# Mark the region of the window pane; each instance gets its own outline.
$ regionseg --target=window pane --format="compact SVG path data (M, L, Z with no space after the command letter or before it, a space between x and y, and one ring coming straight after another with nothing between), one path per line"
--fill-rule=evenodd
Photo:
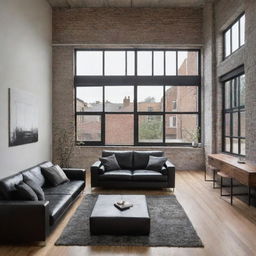
M237 21L232 27L232 52L233 52L239 48L239 21Z
M138 111L147 111L151 112L156 111L162 111L163 107L163 86L138 86L138 90L137 95L138 100L137 107Z
M233 108L237 107L237 99L236 84L236 79L232 79L234 80L231 80L232 92L232 108Z
M225 151L227 152L231 152L230 145L230 138L225 138Z
M245 155L246 153L246 147L245 140L243 139L240 140L240 145L241 149L240 150L240 154Z
M198 141L199 137L198 126L197 115L179 114L177 115L167 114L165 118L166 118L166 127L165 131L166 135L166 143L190 143L193 141ZM173 117L174 115L176 118L176 127L170 125L170 121Z
M240 46L244 45L245 41L245 15L243 15L240 19Z
M238 154L238 147L239 149L238 145L239 147L238 140L239 139L233 138L232 140L232 144L233 148L232 153L237 154Z
M137 54L137 73L140 76L151 76L152 74L152 52L150 51L138 51Z
M228 81L225 83L225 109L229 109L230 107L230 83L232 82Z
M139 129L139 142L144 143L162 143L163 141L163 117L160 115L139 115L139 125L138 123Z
M135 55L134 51L127 51L127 75L135 75Z
M168 75L176 75L176 51L166 51L165 56L166 60L165 61L166 68L165 66L165 74Z
M101 141L101 116L99 115L77 115L77 141Z
M245 75L241 75L243 76L240 76L240 106L244 106L245 104Z
M166 107L165 105L165 110L171 112L175 111L179 112L193 112L197 111L198 107L197 106L198 92L198 88L195 86L166 86L165 89L165 101ZM173 104L174 100L177 103Z
M230 136L230 115L231 114L227 113L225 115L225 134L226 136Z
M105 86L105 111L108 112L129 112L133 111L134 107L134 87L132 86Z
M245 112L243 111L244 112L240 112L240 135L241 137L245 137L246 136L245 133Z
M105 137L105 144L110 145L133 145L134 143L134 116L131 114L107 114L105 117L106 122L105 123L105 130L106 128Z
M231 41L230 36L230 30L231 32L230 28L229 30L225 32L225 57L229 56L231 54L230 43L230 39Z
M103 74L103 52L101 51L77 51L76 60L76 74L79 75L88 75L92 76L101 75Z
M198 75L198 52L188 51L178 51L178 75Z
M102 102L103 98L103 88L101 87L77 87L76 90L76 106L77 112L87 112L94 111L98 112L103 110L103 106Z
M236 113L233 113L233 136L236 136L237 138L238 134L238 112L234 112Z
M125 51L105 51L105 75L125 75Z
M164 75L164 52L162 51L156 51L152 52L154 53L154 75Z

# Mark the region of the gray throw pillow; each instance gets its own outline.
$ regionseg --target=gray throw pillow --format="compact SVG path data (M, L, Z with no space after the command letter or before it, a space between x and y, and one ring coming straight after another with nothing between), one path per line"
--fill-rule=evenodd
M65 182L69 181L69 180L64 172L59 165L53 165L55 166L47 167L43 167L42 170L43 175L45 176L47 180L50 184L50 185L55 186L59 185Z
M115 154L112 155L107 157L103 157L99 158L99 159L104 167L105 168L105 172L106 171L120 170L121 169L119 165L115 156Z
M38 198L38 200L45 200L45 198L44 191L42 189L37 183L30 179L26 179L25 177L24 182L25 183L33 189L33 190L36 194Z
M31 187L26 184L27 183L22 182L20 183L15 185L17 198L20 200L37 201L38 201L38 198L36 194Z
M152 170L162 172L162 168L164 165L164 164L167 160L167 158L165 157L161 157L149 156L149 160L147 165L146 168L148 170Z

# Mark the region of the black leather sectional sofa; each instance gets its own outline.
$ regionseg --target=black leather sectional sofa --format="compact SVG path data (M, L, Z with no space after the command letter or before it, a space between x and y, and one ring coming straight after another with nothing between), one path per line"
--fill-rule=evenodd
M106 157L115 154L116 158L121 169L113 171L105 171L103 166L100 161L95 162L91 167L91 186L94 187L119 188L175 188L175 167L170 161L166 161L163 167L161 172L157 171L149 170L145 170L150 156L161 157L165 154L161 151L102 151L102 157Z
M82 169L63 169L70 181L67 182L54 187L47 186L47 182L41 171L41 167L49 167L53 165L51 162L45 162L38 165L1 180L0 181L0 242L23 242L45 241L50 232L55 228L58 222L64 214L83 190L85 186L85 171ZM24 177L31 179L41 186L45 195L45 201L17 201L14 196L15 190L15 185L23 181Z

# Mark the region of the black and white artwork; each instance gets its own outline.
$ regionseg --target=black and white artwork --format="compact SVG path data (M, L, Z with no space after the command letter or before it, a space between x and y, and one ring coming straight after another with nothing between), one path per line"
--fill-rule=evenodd
M29 143L38 142L38 109L36 97L32 94L22 90L11 88L13 89L9 89L9 146L15 146Z

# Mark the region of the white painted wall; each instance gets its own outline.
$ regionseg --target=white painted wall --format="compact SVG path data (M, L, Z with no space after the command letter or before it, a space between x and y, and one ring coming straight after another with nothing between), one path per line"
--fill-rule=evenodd
M46 160L51 160L52 154L52 55L51 47L52 35L52 14L51 9L46 0L0 0L0 178L7 176ZM30 92L38 97L39 121L39 141L35 143L12 147L8 147L8 88L16 88Z

